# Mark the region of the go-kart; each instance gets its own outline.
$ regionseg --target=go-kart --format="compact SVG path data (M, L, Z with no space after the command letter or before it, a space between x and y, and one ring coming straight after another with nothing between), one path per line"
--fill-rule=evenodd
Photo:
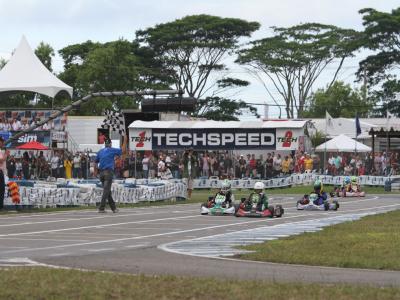
M318 199L318 195L316 193L312 193L309 195L305 195L302 200L298 200L296 206L297 210L316 210L320 211L335 210L335 211L339 208L339 204L338 201L334 200L335 201L330 202L327 200L324 201L323 204L319 205L314 204L314 201Z
M265 208L263 206L260 211L257 207L257 203L253 203L250 207L246 207L244 201L245 203L246 198L242 198L241 203L238 208L235 215L237 217L253 217L258 218L269 217L271 218L276 217L280 218L284 214L284 210L282 206L283 205L276 205L275 207L271 205Z
M337 189L336 187L334 194L338 197L365 197L366 194L365 191L347 191L340 187L338 187Z
M231 215L235 214L235 208L234 206L230 206L225 203L226 197L227 196L219 194L215 196L215 200L214 197L209 197L208 202L201 205L201 209L200 210L202 215L208 215L206 214L215 215Z

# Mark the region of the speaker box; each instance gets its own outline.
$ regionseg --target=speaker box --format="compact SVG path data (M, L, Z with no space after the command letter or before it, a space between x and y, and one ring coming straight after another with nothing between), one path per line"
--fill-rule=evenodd
M143 99L141 104L142 112L177 112L186 111L190 112L194 110L196 103L196 98L187 98L173 97L175 98L170 98L148 99Z

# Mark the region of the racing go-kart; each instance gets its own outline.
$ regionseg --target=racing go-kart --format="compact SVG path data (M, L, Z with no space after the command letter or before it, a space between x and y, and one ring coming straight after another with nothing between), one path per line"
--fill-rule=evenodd
M259 218L268 217L272 218L275 217L280 217L284 214L284 210L282 206L283 205L276 205L275 207L272 205L267 206L269 207L264 207L264 205L262 205L261 209L258 209L257 204L257 202L253 202L251 206L246 206L245 204L246 198L242 198L238 209L236 212L236 217L252 217Z
M337 189L336 187L334 194L338 197L365 197L366 194L365 191L347 191L344 189L340 187L338 187Z
M321 205L317 205L313 202L319 198L318 194L314 193L309 194L311 195L305 195L302 200L298 200L296 206L297 210L309 210L314 211L316 210L321 211L334 210L336 211L339 207L339 205L338 201L334 200L335 201L330 202L326 199Z
M209 199L207 203L201 205L201 214L204 215L210 214L211 215L231 215L235 214L235 208L234 206L230 206L225 203L226 197L226 196L221 194L217 194L214 200L214 197L209 197Z

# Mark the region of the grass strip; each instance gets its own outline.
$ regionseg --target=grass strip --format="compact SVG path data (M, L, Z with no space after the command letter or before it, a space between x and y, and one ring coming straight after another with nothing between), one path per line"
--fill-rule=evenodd
M399 229L400 219L400 210L372 216L368 216L356 221L353 221L326 227L320 231L312 233L305 233L300 235L274 240L259 244L241 247L244 249L256 252L240 255L238 256L243 259L261 261L283 263L339 267L376 269L385 270L400 270L400 233Z
M0 299L93 299L221 299L235 300L240 299L328 299L342 300L353 299L378 299L383 300L400 298L400 289L392 287L383 288L367 286L354 286L339 284L312 284L290 283L279 283L260 281L245 281L167 276L152 276L120 274L71 270L40 268L11 268L0 270Z

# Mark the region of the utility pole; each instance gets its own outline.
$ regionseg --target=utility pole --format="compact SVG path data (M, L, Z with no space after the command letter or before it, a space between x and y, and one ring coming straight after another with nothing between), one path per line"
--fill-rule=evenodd
M363 101L365 102L367 101L368 93L367 76L366 67L364 67L363 72L363 84L362 91Z

